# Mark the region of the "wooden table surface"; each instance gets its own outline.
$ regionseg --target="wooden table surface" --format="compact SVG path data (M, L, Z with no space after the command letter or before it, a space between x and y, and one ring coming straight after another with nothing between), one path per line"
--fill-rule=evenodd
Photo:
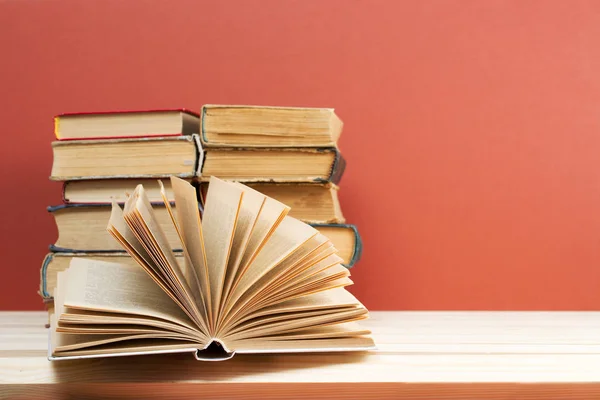
M0 316L0 398L15 399L50 398L101 399L249 398L273 399L286 398L309 398L506 399L600 399L600 312L372 312L367 324L373 331L379 350L367 353L237 356L226 362L198 362L189 354L158 356L121 357L106 359L47 362L47 345L46 312L2 312Z

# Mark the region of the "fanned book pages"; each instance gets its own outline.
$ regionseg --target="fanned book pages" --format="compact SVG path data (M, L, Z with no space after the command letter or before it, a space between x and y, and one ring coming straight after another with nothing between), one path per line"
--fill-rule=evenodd
M211 178L203 216L199 214L195 189L186 181L172 177L171 186L177 207L172 210L165 192L165 204L180 240L184 258L179 262L157 219L143 186L139 185L121 208L114 203L107 229L139 265L129 265L78 258L72 260L68 269L58 273L57 285L54 291L55 311L51 320L49 355L51 360L92 357L183 352L192 352L200 360L221 360L230 358L237 353L311 352L368 350L375 346L369 331L361 327L357 321L367 318L368 310L344 288L351 284L349 271L340 264L341 260L329 239L310 226L287 215L288 207L244 185Z

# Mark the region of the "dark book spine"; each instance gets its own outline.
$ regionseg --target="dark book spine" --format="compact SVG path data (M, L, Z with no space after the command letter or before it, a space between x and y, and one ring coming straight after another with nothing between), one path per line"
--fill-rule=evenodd
M208 144L208 141L206 137L205 131L205 127L206 107L202 105L200 116L200 138L202 143L204 144Z
M47 211L51 213L55 212L59 210L73 208L108 208L112 207L112 203L68 203L53 206L48 206ZM150 204L154 207L164 207L164 203L160 202L153 202ZM172 207L175 206L175 202L171 200L170 204ZM118 205L123 208L124 202L119 202ZM197 206L201 207L200 204Z
M329 179L329 183L330 182L337 185L341 180L345 170L346 166L346 160L342 155L339 150L335 149L336 156L334 161Z
M349 269L353 266L361 259L363 250L363 244L362 239L356 226L354 225L349 225L354 232L355 238L355 246L353 254L349 264Z
M50 253L45 256L40 273L41 282L40 287L40 293L41 297L45 300L51 297L47 290L47 270L48 266L52 260L53 259L53 255L54 254Z
M328 179L320 179L322 178L315 179L315 182L322 183L330 183L338 185L341 180L345 170L346 166L346 161L338 149L318 149L318 151L331 151L335 152L335 156L330 172Z
M86 254L96 254L98 255L116 253L121 253L125 254L127 250L103 250L81 249L76 249L60 247L53 244L49 245L49 250L53 253L63 253ZM175 253L181 253L184 251L181 249L173 249L172 251Z
M126 250L101 250L81 249L77 249L61 247L51 244L48 249L53 253L69 253L80 254L91 253L100 255L108 253L126 253ZM172 251L177 251L176 249Z
M63 182L62 187L61 199L64 204L70 203L69 202L66 198L65 193L66 195L66 188L68 181L64 181L66 182Z
M351 224L324 223L313 223L308 224L315 228L322 227L336 227L350 229L354 232L355 242L353 253L351 258L347 264L342 264L348 269L352 268L360 259L362 255L363 247L362 239L360 235L356 226Z

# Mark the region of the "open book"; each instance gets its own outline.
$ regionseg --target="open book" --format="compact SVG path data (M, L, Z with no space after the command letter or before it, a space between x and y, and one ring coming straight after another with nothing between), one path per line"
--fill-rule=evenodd
M164 201L180 239L184 255L183 262L178 262L155 216L143 186L139 185L125 203L123 211L115 202L107 229L140 265L135 267L80 258L73 259L68 269L59 273L55 292L55 312L52 317L49 351L51 360L73 358L180 352L192 351L199 360L218 360L230 358L236 353L304 352L367 350L375 347L369 332L356 322L367 318L368 310L344 288L352 283L349 271L340 264L341 260L329 239L310 226L287 215L288 207L241 184L211 178L203 216L199 215L195 189L186 181L172 177L171 184L175 199L175 208L171 207L165 193Z

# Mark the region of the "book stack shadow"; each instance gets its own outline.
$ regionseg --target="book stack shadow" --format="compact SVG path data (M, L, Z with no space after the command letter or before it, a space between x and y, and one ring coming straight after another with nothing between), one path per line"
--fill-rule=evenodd
M63 203L47 208L56 221L58 237L43 261L40 276L40 293L50 312L53 308L53 294L58 272L66 270L74 256L133 265L137 264L106 230L113 200L121 205L138 184L143 184L159 222L179 262L183 262L180 240L162 198L158 181L162 181L172 207L176 207L168 176L177 176L193 184L197 191L198 207L202 209L210 176L240 182L291 207L290 215L311 225L331 240L347 268L352 268L360 258L362 246L357 228L345 221L338 199L339 186L346 164L337 145L343 125L332 109L308 108L206 105L199 114L183 109L145 111L63 114L55 117L55 133L57 140L52 143L54 159L50 179L63 182Z

